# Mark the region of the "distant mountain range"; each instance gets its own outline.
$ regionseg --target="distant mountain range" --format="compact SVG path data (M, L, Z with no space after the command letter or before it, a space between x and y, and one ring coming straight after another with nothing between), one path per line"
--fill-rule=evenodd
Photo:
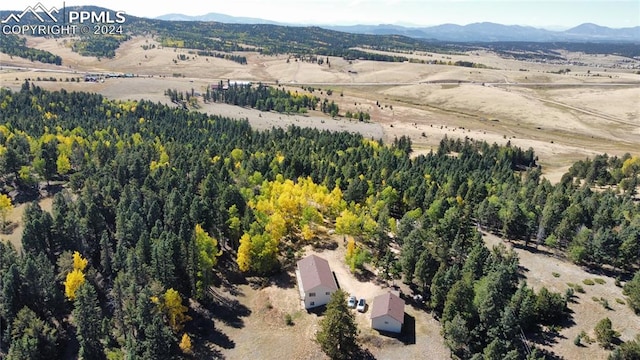
M214 13L209 13L204 15L192 16L182 14L170 13L172 14L167 14L154 18L156 19L168 21L212 21L224 23L251 24L261 24L284 25L289 25L272 21L258 18L229 16L224 14Z
M411 27L387 24L342 26L336 25L315 25L323 28L350 33L381 35L402 35L422 39L429 39L445 41L467 42L520 41L545 42L553 41L582 42L613 41L640 42L640 26L625 28L614 29L590 23L586 23L564 31L553 31L534 27L514 25L504 25L487 22L464 25L446 24L427 27ZM257 18L237 17L216 13L210 13L202 16L191 16L180 14L169 14L158 17L156 19L171 21L211 21L224 23L290 25L300 26L300 24L293 24L281 23Z

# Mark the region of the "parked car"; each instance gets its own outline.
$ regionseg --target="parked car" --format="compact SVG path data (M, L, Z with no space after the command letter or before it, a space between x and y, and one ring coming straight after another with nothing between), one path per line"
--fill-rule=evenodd
M356 310L360 312L365 312L366 308L366 302L364 298L361 298L358 303Z
M351 308L356 308L357 300L355 296L350 296L348 299L348 307Z

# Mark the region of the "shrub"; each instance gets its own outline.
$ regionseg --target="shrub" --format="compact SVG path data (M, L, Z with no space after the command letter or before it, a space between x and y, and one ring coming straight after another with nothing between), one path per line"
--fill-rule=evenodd
M565 297L567 300L567 301L573 298L574 296L574 289L572 288L567 288L565 292Z
M579 293L585 293L584 288L583 290L582 286L574 283L567 283L568 286L574 290Z
M596 284L595 283L592 279L584 279L582 282L586 285L592 286Z
M610 318L605 318L598 322L598 323L594 329L596 338L599 343L603 348L608 349L611 347L611 344L615 337L620 336L617 332L612 329L612 324Z
M617 298L615 299L618 304L625 305L626 303L623 299Z
M285 324L288 326L293 326L294 324L292 317L290 314L286 314L285 317Z
M573 344L577 346L581 346L582 345L581 342L581 337L582 336L578 335L574 338Z
M595 278L594 281L599 284L602 285L606 283L606 281L604 279L600 278Z
M560 274L556 272L552 272L552 275L557 278L560 277Z
M590 338L584 330L582 330L579 335L579 337L583 340L588 344L589 344L593 343L593 339Z

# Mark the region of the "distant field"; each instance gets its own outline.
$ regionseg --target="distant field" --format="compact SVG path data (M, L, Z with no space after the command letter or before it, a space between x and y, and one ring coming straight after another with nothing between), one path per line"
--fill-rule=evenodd
M3 65L40 69L30 71L7 69L0 72L1 85L16 88L27 78L54 76L64 82L38 82L43 88L95 91L111 98L168 101L163 93L167 89L204 91L207 85L222 80L242 80L283 84L292 90L301 92L305 83L317 89L315 95L328 98L339 104L341 111L364 111L370 113L374 126L341 120L334 121L322 114L310 113L308 117L290 117L207 104L202 110L232 117L248 118L258 129L292 124L361 132L366 136L390 141L403 135L411 136L417 153L433 149L443 136L479 139L503 144L508 141L517 146L535 149L546 176L556 181L573 161L604 152L620 156L627 152L638 154L640 147L640 77L634 70L611 68L626 59L614 56L600 56L563 52L564 56L587 66L535 63L502 58L489 51L476 51L463 55L447 55L431 53L401 54L417 61L468 61L490 67L479 68L413 63L393 63L369 61L346 61L340 58L330 58L330 66L296 61L285 55L271 56L242 53L249 60L247 65L211 57L196 56L185 49L159 48L144 50L141 46L155 43L153 39L137 37L123 44L112 59L100 59L81 56L71 50L63 40L37 38L28 40L29 46L52 52L64 59L62 66L35 63L19 58L3 59ZM141 77L130 79L108 79L103 83L66 83L63 79L74 76L82 77L87 72L105 72L132 73ZM567 74L556 74L560 69L571 69ZM319 91L333 89L331 97ZM179 54L187 55L188 60L177 60Z

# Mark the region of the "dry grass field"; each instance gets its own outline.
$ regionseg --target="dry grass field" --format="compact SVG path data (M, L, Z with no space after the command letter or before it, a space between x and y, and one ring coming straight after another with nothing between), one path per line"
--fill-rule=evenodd
M366 136L390 141L402 135L411 136L417 154L433 149L443 136L478 139L503 144L508 141L515 145L536 150L545 175L553 181L558 180L573 161L605 152L611 155L637 154L640 145L640 76L632 70L607 67L624 60L615 56L599 56L564 52L567 58L589 66L534 63L502 58L488 51L477 51L459 55L446 55L430 53L402 54L416 60L469 61L486 65L486 69L412 63L391 63L368 61L348 61L332 57L330 66L288 60L286 55L270 56L247 54L248 64L242 65L226 60L189 54L188 50L168 48L142 49L143 45L158 44L151 38L135 38L123 44L113 59L99 59L81 56L73 52L64 40L29 39L29 46L49 51L64 58L63 66L46 65L4 56L0 61L5 67L0 73L1 86L17 88L25 78L52 77L60 79L92 72L137 74L135 79L108 79L103 83L38 82L40 86L53 89L63 86L71 90L85 90L120 99L148 99L165 102L164 90L168 88L201 91L209 84L228 79L282 84L300 92L305 84L316 88L316 95L336 101L343 111L365 111L371 114L373 124L362 124L311 113L306 116L289 116L262 113L247 109L230 109L226 106L206 105L203 110L213 114L246 118L258 129L292 124L361 132ZM179 54L187 55L189 60L173 62ZM551 73L566 68L572 70L566 74ZM320 90L334 90L330 97ZM8 64L22 69L6 68Z
M155 102L169 103L163 93L167 89L203 91L209 84L228 79L281 84L292 90L303 92L302 86L314 86L315 95L335 101L345 111L364 111L371 114L371 124L340 118L332 119L316 111L303 115L283 115L218 104L203 104L200 111L248 120L257 129L294 125L358 132L368 137L390 141L403 135L411 136L416 154L425 153L436 147L442 137L469 138L535 149L546 178L556 182L573 162L600 153L620 156L625 153L640 154L640 76L632 70L607 67L624 59L567 52L566 57L591 65L586 66L531 63L501 58L492 52L480 51L462 55L446 55L429 53L404 55L419 60L473 61L491 67L484 69L410 63L390 63L367 61L348 62L339 58L330 58L331 66L291 61L287 62L287 56L267 56L243 53L248 59L247 65L214 58L194 57L185 50L162 48L143 50L142 46L154 43L152 38L134 38L122 45L114 59L100 59L78 56L61 39L29 39L29 46L49 51L63 58L63 66L46 65L0 54L0 86L18 89L24 80L52 76L60 81L35 81L42 88L96 92L115 99L149 99ZM302 311L291 279L286 277L260 290L242 284L231 292L219 289L221 299L236 300L250 311L238 322L216 321L216 328L224 339L223 345L211 345L227 359L263 358L314 359L325 358L313 340L318 317ZM568 282L579 284L586 278L603 277L605 285L583 286L587 293L579 294L570 306L575 324L547 341L546 347L567 359L606 359L607 353L594 344L579 348L572 343L581 329L589 333L601 318L609 316L625 341L640 331L640 322L627 306L615 302L624 297L612 278L590 274L578 267L547 255L517 249L528 282L535 288L546 286L551 290L564 292ZM379 359L408 358L448 359L438 323L428 313L408 307L407 312L416 319L416 343L408 345L368 331L366 314L357 314L364 345ZM324 253L347 290L364 294L370 302L374 293L385 290L377 284L359 282L347 271L343 261L344 251L340 245L337 250ZM91 72L136 74L133 78L106 79L103 83L65 82L67 77L81 77ZM608 299L611 311L594 301L592 297ZM292 314L295 326L286 326L284 314ZM18 223L23 208L17 207L12 216ZM190 60L174 62L178 54L188 54ZM496 244L500 239L485 234L488 244ZM571 70L567 75L551 73L565 67ZM12 236L15 243L21 230L18 226Z

